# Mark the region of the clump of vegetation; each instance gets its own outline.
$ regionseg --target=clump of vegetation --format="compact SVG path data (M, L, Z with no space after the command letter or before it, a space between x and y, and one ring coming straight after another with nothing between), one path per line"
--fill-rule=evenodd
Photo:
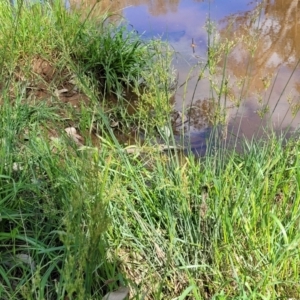
M67 12L58 0L50 4L27 6L21 0L15 8L3 0L0 4L1 112L0 127L0 237L1 242L0 265L0 299L100 299L116 289L120 299L124 299L130 290L130 299L263 299L296 298L299 294L299 183L299 141L291 140L284 146L282 140L270 135L268 141L244 143L242 154L235 151L228 152L217 139L212 137L207 157L199 159L188 153L184 155L174 147L154 144L151 132L158 129L171 145L173 137L171 130L166 135L170 109L170 86L174 77L170 69L171 54L167 46L159 41L147 43L140 41L136 35L103 20L82 19L74 12ZM142 145L125 146L120 144L114 133L125 133L134 124L151 138ZM222 87L212 95L221 103L221 98L226 89ZM215 69L215 65L210 61L206 67ZM134 101L127 98L132 92L135 96ZM220 112L214 119L224 120ZM135 108L129 112L129 105Z
M170 90L166 86L171 85L174 75L170 72L171 52L167 45L159 41L143 42L135 31L128 31L124 22L117 25L110 21L110 15L104 13L101 18L94 19L88 18L83 20L80 14L74 11L68 12L59 0L48 3L30 5L25 1L19 1L16 7L10 5L9 1L3 1L0 8L1 20L0 48L1 58L0 62L3 81L8 92L13 99L19 92L19 87L25 91L24 100L33 102L43 100L59 105L61 110L61 103L78 108L81 104L94 103L101 105L101 111L109 111L110 119L117 120L122 131L129 131L139 119L139 126L150 131L160 124L165 122L163 116L170 112ZM150 111L157 116L150 125L149 121L143 122L140 113ZM153 66L161 72L155 74L151 73ZM67 119L79 120L77 115L73 115ZM160 97L159 101L155 100L158 93ZM161 59L165 61L161 66ZM154 87L159 84L160 88ZM157 59L157 54L161 56Z
M155 299L179 297L178 299L231 299L235 298L252 299L272 299L280 297L297 297L299 290L298 257L299 231L299 162L297 156L299 149L299 143L291 142L285 147L274 137L268 142L252 143L245 146L243 155L232 152L227 156L223 153L216 153L215 157L208 157L200 162L192 156L186 158L179 166L176 160L166 163L157 155L153 155L152 169L146 170L142 167L124 165L123 172L127 175L118 199L111 204L110 209L115 228L109 232L110 241L114 246L113 253L122 259L121 267L136 285L136 293Z

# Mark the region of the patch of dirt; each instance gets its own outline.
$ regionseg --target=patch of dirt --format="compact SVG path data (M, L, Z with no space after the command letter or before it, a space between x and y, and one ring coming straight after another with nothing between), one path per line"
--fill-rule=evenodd
M31 97L35 100L45 101L45 100L55 96L61 103L68 104L72 107L77 108L82 104L87 105L91 103L88 97L78 89L74 82L74 79L71 73L65 68L61 71L56 68L52 63L40 57L37 57L32 60L31 73L33 77L31 85L27 87L27 98Z
M48 83L52 81L55 73L55 67L51 65L51 63L44 59L40 57L37 57L33 59L32 64L32 72L37 75L43 78Z
M26 92L24 93L22 101L33 106L41 102L45 103L48 107L52 107L56 113L61 117L61 121L49 121L43 130L50 140L54 138L58 138L66 128L78 126L82 106L88 107L91 106L91 99L84 93L80 89L76 84L76 76L66 67L61 67L57 66L55 57L52 61L37 55L31 61L20 59L19 64L15 69L12 80L6 80L10 82L9 93L12 105L20 94L20 86L24 87ZM84 134L93 135L90 139L94 146L99 146L99 139L94 132L88 131ZM81 136L81 132L77 132L80 143L84 144L84 140ZM73 140L77 137L67 132L67 133ZM0 90L5 89L4 84L0 86Z

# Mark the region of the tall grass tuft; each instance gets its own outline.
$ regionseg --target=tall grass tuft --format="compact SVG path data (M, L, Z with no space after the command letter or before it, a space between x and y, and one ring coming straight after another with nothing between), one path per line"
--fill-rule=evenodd
M108 229L109 219L106 212L106 207L111 196L108 190L114 186L108 171L110 167L108 153L100 157L96 152L86 155L81 152L77 153L67 140L62 139L51 144L42 129L41 123L53 120L53 113L46 107L31 107L25 104L12 106L8 100L1 107L1 151L4 158L1 162L1 271L2 299L63 299L67 296L71 299L77 298L86 299L93 295L103 295L106 288L104 282L107 278L103 264L109 265L105 262L105 243L102 235ZM39 119L37 112L44 117Z

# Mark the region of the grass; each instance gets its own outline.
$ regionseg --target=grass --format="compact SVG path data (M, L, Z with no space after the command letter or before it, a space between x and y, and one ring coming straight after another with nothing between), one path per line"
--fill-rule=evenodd
M0 299L101 299L107 293L124 286L130 287L130 299L296 299L300 293L299 276L299 185L300 181L299 162L300 145L297 139L284 140L271 134L267 140L242 142L243 151L227 150L223 147L211 148L208 155L199 159L190 154L183 156L177 151L170 149L163 153L153 141L158 132L172 145L172 136L164 135L171 107L168 101L173 76L170 67L171 54L166 46L158 41L146 44L133 34L125 32L123 27L115 27L103 20L81 19L79 15L67 12L59 4L29 7L22 1L15 11L5 1L0 4L1 73L0 164ZM144 135L144 144L127 147L116 140L115 133L130 131L134 124ZM128 112L129 101L124 95L129 89L137 96L133 115ZM210 91L218 102L227 90L221 88ZM115 49L114 55L105 55L109 49ZM112 123L112 118L118 123L116 130ZM212 60L207 66L216 66Z
M115 252L124 259L123 269L128 274L132 274L132 278L139 281L141 286L146 285L145 291L152 291L152 299L171 298L189 289L190 298L195 299L211 298L214 294L215 299L231 298L256 299L269 299L295 297L299 294L298 251L299 238L298 229L299 224L298 195L299 174L297 158L298 146L292 144L283 149L281 143L273 139L272 144L251 144L245 151L247 157L232 153L224 168L219 168L210 157L201 163L191 157L180 167L175 164L166 168L158 157L156 161L155 172L138 173L128 184L133 186L130 197L123 187L121 200L111 206L114 221L119 229L111 234L111 243L122 243L124 248ZM133 244L131 250L128 250L129 244ZM129 264L132 259L134 264Z

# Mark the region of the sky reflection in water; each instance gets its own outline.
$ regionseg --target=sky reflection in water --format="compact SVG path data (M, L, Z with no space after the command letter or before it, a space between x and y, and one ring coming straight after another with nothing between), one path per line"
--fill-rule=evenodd
M238 109L233 109L230 115L235 116L235 120L231 120L231 125L242 123L241 129L245 135L250 136L255 132L261 124L267 122L261 120L257 112L267 106L273 114L271 120L275 128L285 128L291 124L296 128L300 121L299 117L293 118L288 100L292 99L294 108L298 105L300 88L299 83L300 73L298 68L287 86L288 80L300 56L299 38L300 26L300 7L297 0L268 2L262 8L260 17L255 23L255 3L249 4L249 0L224 1L220 0L208 2L188 0L181 0L176 8L159 11L158 7L153 13L153 1L148 1L148 5L135 6L124 9L123 14L129 22L139 33L143 33L145 37L154 36L161 36L169 41L179 54L175 66L179 71L181 83L185 80L192 66L198 62L199 58L205 60L207 48L207 33L204 27L209 14L212 20L216 22L222 37L228 36L230 17L235 19L232 34L250 36L247 42L256 44L257 49L255 55L251 57L244 44L240 43L228 58L227 72L231 77L232 90L236 90L236 81L248 73L250 77L247 83L247 93L240 94L245 101L243 106ZM176 109L182 109L182 103L189 105L195 80L190 80L187 94L179 90L176 99ZM194 101L209 98L209 84L204 80L199 84ZM264 91L264 78L270 78L270 87ZM195 56L190 46L192 38L197 46ZM263 95L263 104L258 103ZM247 69L248 61L251 65L251 69ZM256 39L252 39L256 33ZM276 81L273 85L276 76Z

